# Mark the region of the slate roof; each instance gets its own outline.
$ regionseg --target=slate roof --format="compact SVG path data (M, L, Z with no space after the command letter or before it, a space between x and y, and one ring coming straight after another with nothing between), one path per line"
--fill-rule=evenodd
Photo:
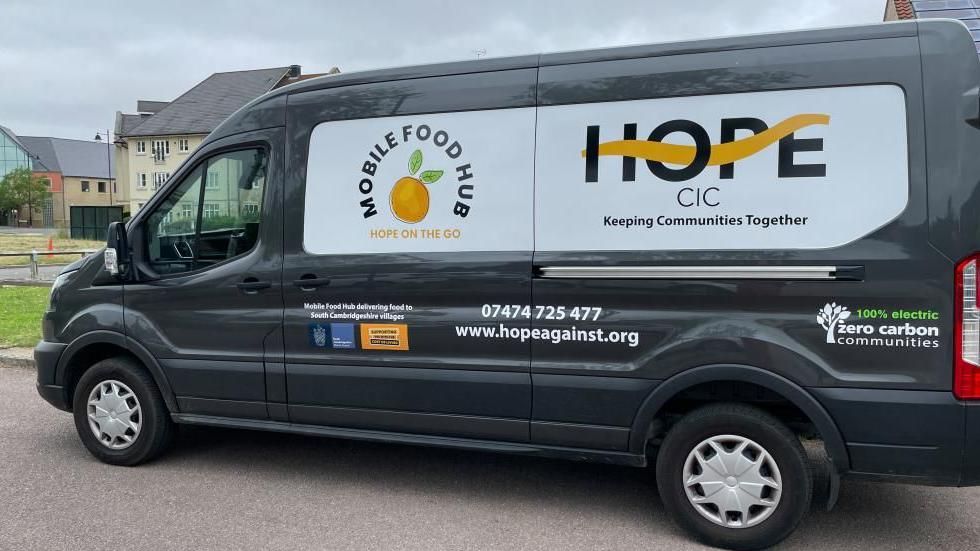
M105 143L49 137L35 137L21 136L20 140L31 154L35 156L35 170L42 169L53 172L61 172L63 176L114 179L114 155L107 154L107 147ZM107 161L109 170L107 174Z
M29 153L32 157L35 171L59 172L61 171L54 148L49 138L26 137L22 138L22 142Z
M134 129L151 116L148 114L125 114L117 111L117 123L114 133L118 136L124 136Z
M166 107L170 102L163 101L137 100L137 113L156 113Z
M162 109L122 135L129 137L136 136L157 136L181 134L208 134L230 115L252 100L270 90L287 74L288 66L277 68L215 73L189 90Z

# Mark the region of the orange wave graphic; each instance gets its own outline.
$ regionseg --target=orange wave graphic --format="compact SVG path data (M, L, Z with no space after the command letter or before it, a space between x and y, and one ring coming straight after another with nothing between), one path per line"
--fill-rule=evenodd
M790 134L805 127L819 124L828 125L831 117L825 114L800 114L788 118L761 133L727 143L712 145L708 166L714 166L732 163L755 154ZM598 156L624 156L677 165L688 165L693 162L696 152L696 146L673 144L640 140L619 140L600 143L598 149ZM584 148L581 153L582 157L587 156Z

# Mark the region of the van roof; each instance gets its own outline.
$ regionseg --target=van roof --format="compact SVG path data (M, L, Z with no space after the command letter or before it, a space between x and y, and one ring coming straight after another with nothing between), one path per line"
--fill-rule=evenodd
M648 57L766 47L913 36L917 34L918 21L898 21L877 24L767 33L642 45L493 58L380 69L323 76L283 87L266 94L264 98L357 84L503 70Z
M961 21L944 19L910 20L862 25L767 33L642 45L462 61L381 69L328 75L299 82L270 91L245 105L232 115L209 136L209 140L245 130L239 120L252 109L262 104L269 105L276 100L283 101L287 95L354 85L392 81L571 64L684 54L719 52L732 50L917 36L920 25L958 26L967 29Z

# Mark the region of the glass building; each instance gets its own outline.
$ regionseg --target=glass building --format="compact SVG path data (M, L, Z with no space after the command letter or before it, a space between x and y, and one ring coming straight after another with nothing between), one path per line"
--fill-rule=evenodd
M32 164L26 149L12 132L6 127L0 126L0 180L9 172L17 168L25 168L32 169Z

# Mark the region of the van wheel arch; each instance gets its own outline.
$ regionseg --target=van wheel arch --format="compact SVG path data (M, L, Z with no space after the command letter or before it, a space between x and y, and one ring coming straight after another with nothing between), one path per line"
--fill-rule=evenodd
M823 406L809 393L794 382L772 372L751 366L730 364L701 366L684 371L664 381L653 389L640 407L631 428L629 447L631 452L645 455L651 432L664 425L661 415L669 402L686 391L702 385L713 383L744 383L764 388L789 403L802 413L812 424L823 441L826 452L838 474L848 471L850 466L849 457L844 440L835 422Z
M148 351L135 341L120 333L109 331L95 331L77 338L71 342L62 354L57 367L55 378L58 383L62 385L67 399L66 403L71 404L75 386L84 372L98 362L107 358L119 356L129 357L138 362L147 370L156 384L170 412L178 412L176 400L170 385L158 363Z

